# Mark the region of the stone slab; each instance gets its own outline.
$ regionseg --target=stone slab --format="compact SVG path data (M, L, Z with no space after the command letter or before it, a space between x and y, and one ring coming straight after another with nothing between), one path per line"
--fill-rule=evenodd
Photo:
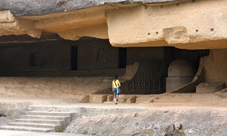
M90 103L102 103L106 101L107 101L107 95L96 95L92 94L94 95L90 95L89 100Z
M226 88L225 83L223 82L215 82L211 83L207 82L202 82L204 83L200 83L197 87L196 85L196 93L211 93L219 91L225 88Z
M15 126L1 126L0 129L15 130L28 131L43 132L54 132L54 130L49 128L37 128L29 127Z
M4 136L89 136L87 135L78 134L66 133L58 133L52 132L48 133L34 132L19 131L7 130L0 130L0 134Z

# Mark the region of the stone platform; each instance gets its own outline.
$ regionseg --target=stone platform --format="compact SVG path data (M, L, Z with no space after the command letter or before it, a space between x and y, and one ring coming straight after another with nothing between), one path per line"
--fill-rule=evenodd
M192 115L202 114L198 117L204 117L204 114L212 112L212 115L207 115L207 119L211 118L210 116L217 113L223 114L223 116L220 116L224 121L225 117L226 105L220 105L226 103L226 91L218 93L206 94L164 94L160 95L154 99L154 101L147 101L143 102L141 99L141 103L119 103L117 106L112 103L67 103L65 102L60 104L61 99L44 99L38 98L34 99L14 98L4 98L0 99L0 113L8 116L6 117L21 118L30 118L32 117L26 113L35 112L43 112L47 113L64 112L68 112L73 113L72 120L74 120L74 125L68 126L66 130L61 133L50 132L44 131L47 133L39 132L31 132L31 130L27 130L27 133L20 129L22 131L17 131L11 129L7 130L0 130L5 136L36 136L40 135L47 136L66 136L78 136L77 131L74 132L75 129L71 127L77 127L86 128L86 132L90 131L85 127L79 125L77 121L81 121L94 120L93 123L103 118L102 120L104 124L109 122L110 117L119 118L125 116L132 121L136 119L141 119L148 114L151 114L145 120L149 119L154 118L154 122L159 117L158 121L163 117L170 117L174 114L179 114L179 118L175 117L186 127L185 133L189 134L191 126L188 126L186 122L189 122L188 116L190 113L190 119L195 117ZM34 118L40 117L45 118L44 115L35 115ZM171 125L172 122L168 122L168 119L163 123ZM98 130L96 127L97 133L102 133L102 130ZM148 100L149 95L147 95L144 99ZM58 103L54 103L55 100L59 100ZM134 130L134 128L130 130L130 134ZM105 125L105 129L108 129L109 127ZM121 125L126 123L130 124L134 123L126 122ZM29 122L24 122L23 124L28 124ZM220 125L224 127L224 122ZM211 126L213 130L217 128ZM72 130L74 134L69 134ZM223 98L219 98L221 94ZM152 121L146 123L150 124ZM42 124L38 126L45 126ZM134 122L142 122L138 120L138 121ZM89 132L90 135L93 132ZM193 127L195 125L192 123ZM127 96L121 97L123 98Z

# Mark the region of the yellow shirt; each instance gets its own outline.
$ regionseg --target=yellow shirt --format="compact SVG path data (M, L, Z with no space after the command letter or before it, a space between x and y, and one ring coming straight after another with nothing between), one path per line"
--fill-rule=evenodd
M121 86L120 82L117 78L116 80L113 80L112 83L112 88L117 88Z

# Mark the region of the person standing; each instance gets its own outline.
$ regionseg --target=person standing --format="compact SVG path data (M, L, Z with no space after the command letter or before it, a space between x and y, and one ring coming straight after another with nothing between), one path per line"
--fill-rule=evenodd
M112 82L112 90L114 94L114 101L117 106L118 102L120 92L120 88L121 84L119 80L118 81L118 76L116 75L115 74L114 79Z

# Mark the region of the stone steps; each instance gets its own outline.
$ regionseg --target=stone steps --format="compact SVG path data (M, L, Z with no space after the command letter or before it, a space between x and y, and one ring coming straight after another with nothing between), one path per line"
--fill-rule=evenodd
M41 115L56 116L70 116L71 113L69 112L58 112L54 111L50 110L52 111L28 111L27 110L26 115Z
M59 112L53 111L55 112L47 111L28 111L27 110L26 115L20 115L22 116L18 119L13 120L15 121L9 123L8 126L1 126L0 129L13 130L29 131L40 132L63 132L64 130L70 122L71 120L71 113L67 112Z
M54 124L58 124L63 122L63 120L50 120L46 119L48 120L42 119L16 119L15 122L24 122L37 123L41 123Z
M118 101L118 103L125 103L126 101L126 99L124 98L119 98ZM113 99L112 101L106 101L102 103L113 103L114 104L115 103Z
M55 132L54 129L48 128L39 128L33 127L19 126L1 126L0 129L9 130L25 131L40 132Z
M10 125L15 126L25 126L29 127L30 125L30 127L45 128L54 128L57 126L54 124L44 124L38 123L24 122L10 122L9 126ZM58 124L57 128L59 126Z
M172 94L157 95L159 94L149 95L130 95L120 94L118 103L151 103L149 102L158 103L184 103L188 102L194 98L195 98L195 94L189 93L170 93ZM90 103L97 102L101 103L114 104L113 95L111 94L105 94L107 95L101 94L97 94L93 95L94 94L90 95L90 99L94 101L90 101ZM103 99L104 98L106 99Z
M64 120L69 118L69 116L51 116L37 115L21 115L20 119L42 119L57 120Z
M115 104L115 101L105 101L107 102L103 102L106 104ZM118 103L125 103L125 100L119 100Z
M148 103L153 99L157 97L159 96L156 94L151 95L147 95L133 94L134 95L126 94L120 94L119 97L119 103L141 103L145 102ZM90 95L89 96L89 103L113 103L114 99L113 101L113 94L92 94Z
M118 98L118 102L121 103L125 103L126 99L124 98Z

